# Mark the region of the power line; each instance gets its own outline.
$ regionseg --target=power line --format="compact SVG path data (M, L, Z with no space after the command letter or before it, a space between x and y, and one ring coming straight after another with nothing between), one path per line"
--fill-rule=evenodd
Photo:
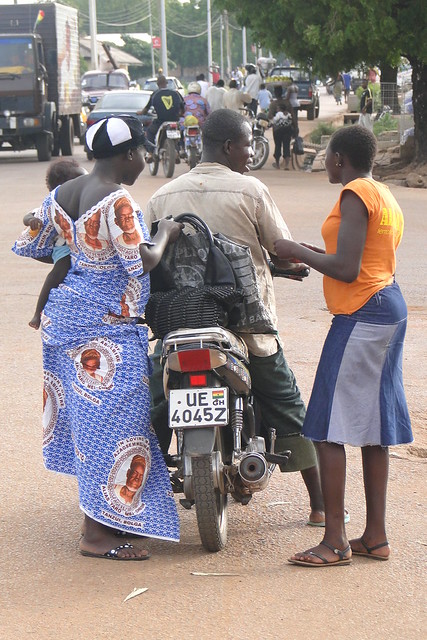
M196 38L207 34L208 33L208 29L204 30L204 31L197 34L189 35L181 34L177 32L174 31L168 27L167 26L167 31L179 37L186 38ZM213 26L220 22L220 16L212 23L212 27Z

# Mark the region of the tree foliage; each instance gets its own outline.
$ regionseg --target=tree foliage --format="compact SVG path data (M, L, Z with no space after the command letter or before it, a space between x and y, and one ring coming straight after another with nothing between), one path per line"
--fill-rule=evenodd
M418 161L427 160L427 4L418 0L382 0L378 2L369 0L272 0L260 11L259 0L217 0L219 5L234 13L238 21L250 28L262 44L276 51L285 51L288 56L301 63L310 65L315 71L325 74L335 73L340 69L350 69L360 64L396 67L401 55L408 59L413 69L413 98L415 129L416 155Z

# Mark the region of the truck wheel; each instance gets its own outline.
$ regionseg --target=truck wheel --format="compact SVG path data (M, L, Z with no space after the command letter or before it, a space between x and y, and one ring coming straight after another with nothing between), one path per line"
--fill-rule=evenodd
M315 110L314 106L315 105L311 106L307 109L307 120L314 120L315 114Z
M59 135L61 152L63 156L69 156L73 154L74 140L74 126L72 118L68 117L61 118L62 123Z
M38 161L50 161L52 156L51 140L49 135L43 133L39 134L36 140L36 146Z

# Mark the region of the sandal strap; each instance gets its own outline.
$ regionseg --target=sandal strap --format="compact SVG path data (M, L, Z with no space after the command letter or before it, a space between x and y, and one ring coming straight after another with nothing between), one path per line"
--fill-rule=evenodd
M117 546L117 547L112 549L104 554L104 556L109 557L117 557L120 550L124 549L133 548L133 545L129 544L130 543L125 543L125 544Z
M323 541L320 544L324 545L334 553L339 556L340 560L342 560L346 559L345 556L351 549L350 545L349 545L342 551Z
M329 564L328 560L320 554L316 553L312 551L311 551L307 554L316 557L321 560L324 564Z
M389 544L387 540L386 541L371 547L368 547L363 538L360 538L360 541L363 546L369 554L376 550L384 547L389 546Z

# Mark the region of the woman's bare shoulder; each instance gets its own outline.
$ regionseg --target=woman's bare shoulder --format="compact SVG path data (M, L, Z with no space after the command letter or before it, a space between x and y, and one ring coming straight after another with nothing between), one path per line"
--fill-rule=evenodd
M72 218L76 219L94 207L100 202L113 193L120 189L120 185L113 183L107 183L97 179L91 179L90 175L80 177L61 185L57 192L56 199L58 203Z

